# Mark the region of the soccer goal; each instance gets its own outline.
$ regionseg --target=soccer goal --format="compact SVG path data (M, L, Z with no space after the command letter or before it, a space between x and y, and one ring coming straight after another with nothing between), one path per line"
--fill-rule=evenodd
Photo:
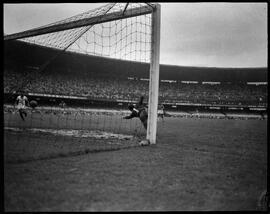
M80 125L87 128L94 126L100 130L105 130L108 125L113 133L130 125L130 129L137 130L136 127L144 128L137 122L133 127L123 120L123 115L128 115L128 105L137 102L142 95L147 106L148 117L146 135L146 139L152 144L156 144L158 95L159 87L160 13L161 8L159 4L145 3L110 3L101 7L86 12L45 26L9 35L4 35L5 47L5 66L4 77L5 93L17 96L17 92L21 90L34 99L38 99L38 103L46 105L46 99L56 103L49 109L43 108L43 112L57 112L58 103L61 99L59 112L69 114L67 107L63 109L65 99L68 107L77 102L78 106L87 108L88 105L96 106L96 115L107 112L104 117L98 117L90 123L85 119L88 112L78 108L74 110L75 117L74 123L89 123ZM121 107L121 122L116 122L105 109L109 109L113 103ZM63 117L57 116L56 128L69 127L67 116ZM42 127L42 119L37 121L33 119L28 126L34 128ZM16 126L14 121L7 126ZM47 127L57 129L49 126L53 123L48 122ZM51 120L46 118L43 113L43 120ZM103 107L103 112L98 107ZM77 116L78 111L81 115Z

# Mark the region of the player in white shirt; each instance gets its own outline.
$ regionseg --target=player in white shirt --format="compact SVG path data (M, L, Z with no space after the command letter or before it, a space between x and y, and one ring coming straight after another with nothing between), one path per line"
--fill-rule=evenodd
M158 106L158 117L161 117L162 118L162 122L164 122L165 110L165 108L163 104L162 104Z
M17 108L19 112L20 116L24 122L24 119L25 121L24 116L27 117L27 113L25 109L27 104L29 106L28 98L24 95L23 94L21 91L20 93L16 100L15 105L17 105Z

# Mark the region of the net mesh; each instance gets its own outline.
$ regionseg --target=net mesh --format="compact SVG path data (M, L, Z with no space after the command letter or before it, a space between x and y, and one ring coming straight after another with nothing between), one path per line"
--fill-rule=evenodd
M36 62L35 60L23 62L23 72L15 69L5 69L4 76L5 88L9 88L8 93L12 94L13 102L16 98L16 92L22 90L26 92L30 99L36 99L40 105L35 109L27 109L29 116L22 121L17 111L7 104L5 108L5 124L6 130L5 141L10 144L5 148L13 152L7 152L9 161L19 161L41 159L48 157L82 154L92 151L112 150L137 145L140 140L145 137L146 131L138 119L127 120L122 118L130 114L127 105L136 104L141 96L145 97L144 101L146 105L148 98L149 71L145 77L140 79L130 76L130 72L120 77L114 74L118 65L125 63L127 70L139 67L138 63L142 65L144 69L149 70L151 47L151 14L144 14L97 24L78 27L46 34L19 39L19 41L52 49L56 51ZM111 3L102 7L35 29L35 30L60 24L65 24L93 18L100 21L105 15L116 14L124 14L134 10L141 11L146 7L151 9L151 5L142 3ZM95 56L103 60L100 64L112 65L112 61L106 61L106 59L116 60L114 66L108 66L109 74L99 76L100 71L98 66L93 66L82 62L78 54L91 57ZM72 66L67 65L67 61L61 59L65 53L70 53L68 60L72 60ZM30 47L30 51L21 53L27 58L34 58ZM30 71L29 67L38 68ZM48 141L47 147L43 144Z
M53 48L75 52L119 59L146 62L150 62L151 34L151 14L147 14L108 22L61 31L27 38L21 40L31 43ZM114 4L109 4L102 7L52 24L41 27L43 28L59 24L63 24L67 23L95 17L101 17L107 14L119 12L123 13L128 10L136 8L142 8L144 4L135 3L130 4L122 3L116 3Z

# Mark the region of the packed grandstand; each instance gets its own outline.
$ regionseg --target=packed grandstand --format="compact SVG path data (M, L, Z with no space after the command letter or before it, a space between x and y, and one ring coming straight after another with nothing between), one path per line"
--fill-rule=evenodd
M7 44L5 51L4 90L4 94L15 93L18 89L22 89L27 93L32 93L52 95L62 95L84 97L88 99L123 100L130 100L142 95L148 97L148 65L140 63L127 64L127 62L88 56L86 57L79 54L69 53L61 54L46 69L39 71L40 65L55 55L54 50L31 45L31 51L27 52L28 44L21 42ZM230 69L202 68L182 67L161 65L159 92L159 101L162 103L191 103L210 104L267 106L267 69ZM25 51L30 55L26 56L20 55L20 49ZM17 49L16 53L11 50Z
M65 75L64 73L50 74L44 73L38 76L39 78L29 82L24 87L24 91L27 93L31 92L33 93L57 95L84 96L90 98L97 98L113 100L129 100L136 97L141 94L147 97L148 81L137 79L121 79L101 78L89 77L87 78L74 75ZM221 84L217 83L161 82L160 85L159 98L161 102L172 103L179 102L194 103L229 104L237 105L239 104L258 105L266 106L267 102L267 85L256 85L228 83ZM22 85L30 79L34 79L31 75L35 74L30 72L27 74L10 70L5 72L4 77L4 92L9 93L19 85Z

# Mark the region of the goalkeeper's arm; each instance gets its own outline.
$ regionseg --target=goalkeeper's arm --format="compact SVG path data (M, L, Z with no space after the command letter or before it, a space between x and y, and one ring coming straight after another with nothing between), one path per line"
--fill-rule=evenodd
M136 117L136 112L133 112L128 116L123 117L123 119L131 119L135 117Z

